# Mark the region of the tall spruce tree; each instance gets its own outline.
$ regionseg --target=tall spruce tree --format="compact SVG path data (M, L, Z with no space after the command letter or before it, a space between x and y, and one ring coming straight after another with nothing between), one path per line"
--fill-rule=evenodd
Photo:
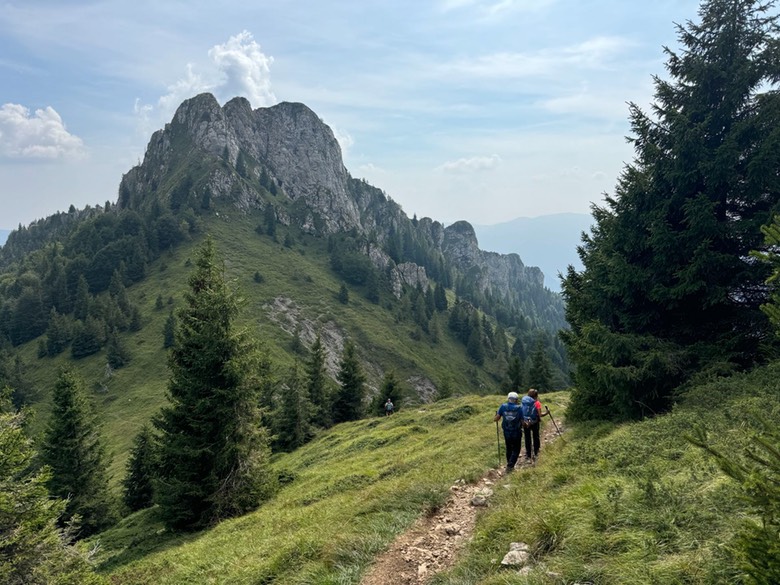
M352 342L347 342L343 351L337 377L340 386L337 391L333 403L333 421L337 423L360 419L363 409L363 400L365 393L365 378L358 361L355 347Z
M311 425L311 404L306 395L305 381L300 373L297 361L290 370L285 382L278 410L274 418L275 424L275 443L282 451L292 451L303 445L311 439L313 435Z
M73 371L63 370L59 375L54 388L51 414L46 431L41 454L42 460L51 470L51 476L47 483L50 494L68 500L62 520L67 521L76 516L80 516L78 536L85 537L111 525L115 519L115 504L108 486L108 458L98 430L97 420L85 396L83 380Z
M321 340L321 336L318 332L311 350L310 357L306 365L306 386L308 398L311 404L311 423L316 426L326 428L330 426L332 421L330 403L331 399L325 365L325 351Z
M552 367L550 359L547 354L546 345L541 337L537 341L535 349L530 358L530 364L528 370L528 381L530 386L542 391L548 391L552 389Z
M103 583L103 579L92 573L89 564L79 551L67 543L67 535L57 524L58 518L65 512L66 500L51 498L46 486L51 477L49 467L40 468L32 464L35 456L31 440L25 434L25 412L16 411L10 404L10 389L0 390L0 495L0 583L7 585L90 584Z
M239 310L236 295L226 281L223 267L217 258L213 241L209 237L199 251L195 270L189 279L189 289L184 296L185 306L179 310L175 344L169 354L168 403L154 423L160 433L159 478L155 485L155 496L163 521L170 527L178 529L194 529L255 509L274 487L269 465L268 432L261 425L261 413L258 406L260 390L260 354L245 333L236 329L234 322Z
M749 251L763 247L760 228L780 202L780 96L775 89L780 73L780 52L777 17L770 13L773 4L750 0L708 0L699 9L700 22L677 27L681 52L665 49L670 80L656 79L652 117L631 103L630 116L636 157L621 174L614 196L607 197L605 207L593 207L595 225L578 250L585 269L579 272L570 267L562 285L571 329L563 337L577 370L570 412L574 418L632 418L668 407L673 390L698 372L739 370L765 358L772 328L758 307L766 301L768 268L749 257Z
M126 467L126 474L123 480L123 499L124 503L130 511L135 511L150 507L153 503L153 485L157 468L157 453L154 437L149 426L144 426L135 438Z

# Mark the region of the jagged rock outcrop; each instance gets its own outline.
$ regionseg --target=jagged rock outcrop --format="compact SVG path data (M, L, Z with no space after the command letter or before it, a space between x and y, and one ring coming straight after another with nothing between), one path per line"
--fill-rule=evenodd
M476 268L479 272L475 283L482 292L491 286L501 290L509 288L521 282L543 289L544 276L538 267L526 267L517 254L510 254L506 255L480 250L474 229L467 221L459 221L447 227L443 233L442 249L446 257L455 265L460 267L462 271L467 273Z
M293 205L274 205L277 221L320 236L349 231L363 240L363 249L376 268L387 275L393 294L399 298L404 287L428 286L432 272L451 271L454 280L482 295L497 295L526 314L546 312L545 321L559 327L564 325L562 300L543 288L543 275L538 268L525 266L516 254L504 255L480 250L472 225L462 221L447 227L429 218L412 221L383 191L349 175L343 163L340 148L331 129L311 110L301 103L280 103L271 107L252 110L248 100L236 97L221 107L211 94L201 94L182 103L170 123L151 137L143 163L127 172L121 183L118 205L129 209L158 203L173 208L181 199L193 207L203 200L230 202L237 210L265 209L277 191ZM554 304L552 311L535 305ZM409 249L426 251L410 256Z
M152 136L142 165L131 170L123 179L120 189L119 205L125 207L137 206L148 192L162 187L181 156L180 147L189 147L215 159L224 158L234 169L239 163L239 157L251 170L252 179L258 180L263 168L291 200L304 199L308 208L319 219L308 218L310 225L320 224L322 234L334 233L361 226L360 213L355 202L348 195L349 175L343 165L340 148L331 130L316 114L303 104L283 102L272 107L253 110L245 98L234 98L222 108L211 94L202 94L182 103L169 125ZM241 177L218 167L211 172L206 184L213 197L233 200L240 209L263 206L262 200Z

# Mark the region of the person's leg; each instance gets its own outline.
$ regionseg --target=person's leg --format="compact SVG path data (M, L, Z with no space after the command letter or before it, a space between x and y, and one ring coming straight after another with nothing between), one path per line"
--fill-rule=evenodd
M523 432L525 440L526 452L526 458L530 460L532 456L531 433L531 427L524 427Z
M540 423L538 420L532 427L534 455L538 455L541 446L540 439Z
M507 468L511 470L515 466L520 452L521 442L521 436L515 437L505 437L506 441L507 461Z

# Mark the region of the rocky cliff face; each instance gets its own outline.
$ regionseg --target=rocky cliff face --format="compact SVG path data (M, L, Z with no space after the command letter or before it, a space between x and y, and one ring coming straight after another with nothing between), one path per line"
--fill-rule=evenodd
M296 216L279 211L279 220L283 223L295 222L304 231L322 236L350 230L369 241L366 251L375 266L388 272L394 293L399 297L402 286L428 286L426 269L412 262L394 263L387 250L397 234L414 232L414 238L439 251L444 259L457 274L468 274L472 285L483 292L487 290L513 298L530 288L543 290L543 278L539 269L525 266L516 254L503 255L480 250L473 227L464 221L445 228L427 217L413 224L400 207L377 188L350 176L343 163L340 148L331 129L311 110L301 103L281 103L271 107L252 110L247 100L237 97L221 107L211 94L202 94L182 103L170 123L151 137L143 163L126 174L120 187L119 207L145 206L152 199L170 202L183 174L182 168L197 168L200 172L190 189L197 193L207 193L210 198L229 202L240 210L263 209L269 202L260 185L263 175L290 200L295 202Z
M514 288L520 283L534 287L543 288L544 276L538 267L526 267L517 254L504 255L479 249L475 231L469 223L464 221L459 221L444 229L443 233L442 248L445 255L456 265L460 267L462 272L471 272L475 274L477 287L484 292L490 285L502 290Z
M152 136L142 165L135 168L124 177L120 191L120 205L131 206L138 203L146 190L159 188L172 169L170 164L181 158L177 148L188 146L213 159L225 159L235 170L239 165L239 156L257 181L263 168L291 200L304 199L311 211L319 216L324 234L360 227L360 214L356 204L348 195L349 175L343 165L340 148L330 128L305 105L297 103L281 103L272 107L253 110L245 98L234 98L222 108L211 94L202 94L181 104L170 124ZM239 208L262 207L262 203L235 173L216 168L206 182L213 197L233 200Z

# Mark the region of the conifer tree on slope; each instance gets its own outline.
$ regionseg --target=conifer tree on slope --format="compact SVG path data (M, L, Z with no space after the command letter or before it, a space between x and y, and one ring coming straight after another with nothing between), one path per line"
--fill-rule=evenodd
M774 89L780 76L780 53L777 18L771 5L753 0L709 0L700 7L700 23L677 27L681 52L665 49L670 80L655 79L656 92L652 118L633 104L629 107L636 159L624 169L613 196L607 197L605 207L593 207L595 225L578 250L585 269L578 273L571 266L562 283L570 329L563 337L577 370L570 415L576 418L634 417L666 408L673 390L697 372L741 369L768 357L760 353L772 335L769 323L758 307L766 300L768 269L748 256L750 250L762 248L761 224L766 224L780 200L780 97Z
M275 443L283 451L292 451L303 445L312 438L311 417L312 405L307 396L305 382L300 373L297 361L290 370L286 378L286 382L283 389L279 407L274 418L275 422Z
M82 379L74 371L62 370L55 384L51 414L46 431L41 453L43 462L51 468L51 476L47 484L52 495L68 500L63 520L68 520L78 514L79 537L87 536L111 525L115 519L114 503L108 486L107 459L105 450L98 432L97 422L84 394Z
M168 404L154 423L160 433L159 478L155 485L155 500L159 505L162 519L170 527L180 529L197 529L221 519L252 510L269 495L274 483L268 466L269 454L267 430L261 426L261 414L258 408L260 381L260 354L245 333L236 329L234 322L239 310L236 296L226 282L223 268L217 259L213 241L209 238L201 248L184 298L185 306L179 310L175 344L169 355L170 378L168 384Z
M49 468L38 469L32 463L35 454L30 440L25 434L25 413L13 409L10 400L10 390L0 391L0 495L0 583L7 585L46 585L53 583L64 585L83 585L104 583L103 579L94 574L80 552L67 543L67 536L57 524L58 518L64 513L66 501L50 497L46 485L51 473Z
M356 420L361 417L363 408L362 404L365 391L365 378L362 372L356 354L355 347L352 342L347 342L344 349L337 378L340 385L334 397L333 406L333 419L335 423Z
M155 441L149 426L144 426L134 439L129 459L126 465L126 474L123 480L123 499L124 503L130 511L137 511L149 507L153 504L153 485L157 467L157 455Z
M310 357L306 364L306 389L311 406L312 416L310 421L313 425L326 428L331 425L331 410L330 395L325 364L325 351L321 340L321 336L318 332L313 345L312 345Z

